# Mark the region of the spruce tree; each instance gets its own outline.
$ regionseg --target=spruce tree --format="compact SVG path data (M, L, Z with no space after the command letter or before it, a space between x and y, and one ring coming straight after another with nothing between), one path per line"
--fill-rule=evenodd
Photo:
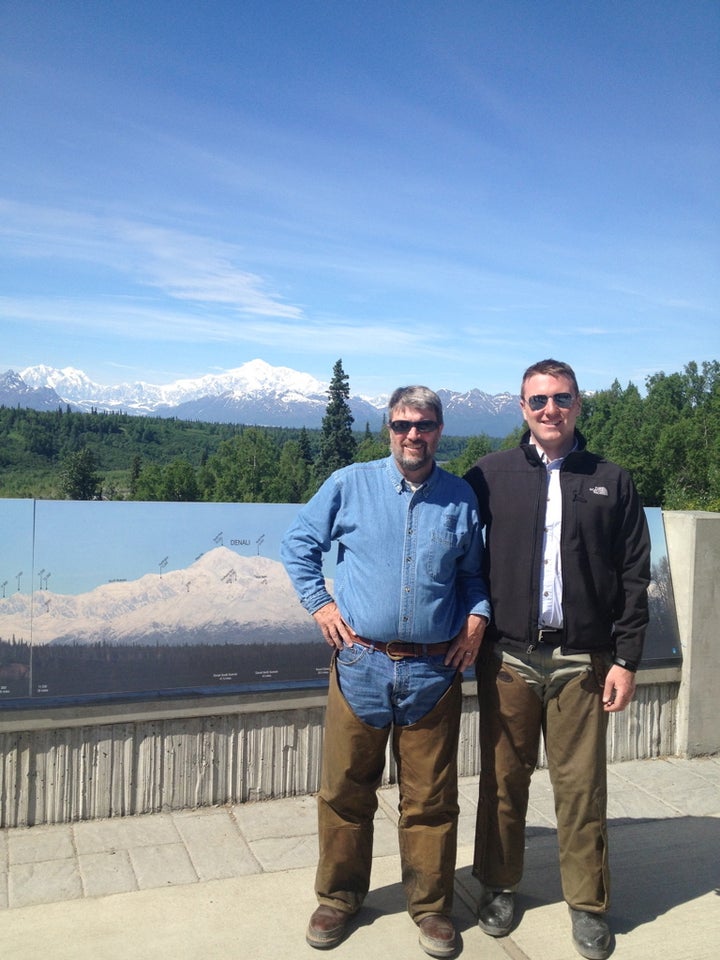
M316 466L316 479L319 486L332 472L353 462L356 450L356 442L352 432L352 425L354 421L348 401L350 396L349 379L342 366L340 358L334 365L333 376L328 389L329 400L322 423L319 455Z
M299 448L299 454L302 459L309 467L313 462L313 453L308 433L305 427L303 426L300 432L298 440Z

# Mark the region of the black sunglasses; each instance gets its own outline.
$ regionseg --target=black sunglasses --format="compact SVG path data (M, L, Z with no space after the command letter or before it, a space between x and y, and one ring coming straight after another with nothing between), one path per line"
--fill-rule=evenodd
M439 425L438 421L430 420L421 420L417 421L401 420L392 420L389 424L391 430L396 434L401 434L408 433L414 427L420 433L429 433L435 431Z
M532 411L538 411L542 409L546 406L551 398L557 406L564 409L569 409L572 405L575 399L573 394L566 392L561 392L550 396L546 395L535 395L528 397L525 401Z

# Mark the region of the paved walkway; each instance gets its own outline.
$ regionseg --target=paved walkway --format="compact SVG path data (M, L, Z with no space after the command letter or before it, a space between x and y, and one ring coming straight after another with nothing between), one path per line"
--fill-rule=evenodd
M314 798L301 798L93 822L0 831L0 954L4 960L221 960L316 960L320 957L407 960L425 957L404 906L395 836L396 790L381 790L371 891L348 939L326 955L304 944L305 924L314 907L313 880L317 851ZM611 916L617 960L715 960L720 954L720 757L634 761L610 767L609 811L613 897ZM455 916L460 934L459 955L487 960L576 960L567 909L560 896L551 789L545 770L533 777L529 819L526 872L518 900L519 923L509 937L493 940L476 927L472 908L478 888L470 873L477 778L463 778Z

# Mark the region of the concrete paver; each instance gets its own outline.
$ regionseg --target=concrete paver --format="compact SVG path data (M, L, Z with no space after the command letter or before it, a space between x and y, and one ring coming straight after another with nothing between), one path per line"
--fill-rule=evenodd
M138 881L138 888L143 889L173 885L195 884L199 879L186 848L183 843L170 844L152 845L144 847L133 847L129 852L131 863Z
M15 908L35 904L78 899L84 895L79 870L71 858L32 862L23 862L16 865L10 871L8 881L8 902L10 907Z
M86 897L96 897L131 891L138 889L136 877L130 859L128 851L124 850L83 854L78 854L78 868L83 884L83 892Z
M9 960L34 960L43 954L57 960L235 960L278 960L320 957L304 940L305 925L314 905L313 886L317 849L315 798L300 798L130 818L0 831L0 947ZM609 825L613 896L610 919L615 938L615 959L715 960L720 942L720 757L633 761L609 768ZM460 940L459 954L491 960L576 960L568 914L561 894L551 788L545 769L534 775L528 821L525 876L517 898L518 923L509 936L495 940L482 934L473 919L478 886L471 874L477 779L464 777L460 785L461 806L455 914ZM406 913L397 853L397 789L381 790L371 891L347 938L331 954L339 960L389 954L396 960L424 957L414 925Z
M191 861L200 881L226 878L260 872L260 867L247 842L241 833L234 819L225 808L206 811L194 811L173 815L176 828L188 852Z
M72 829L68 824L58 826L41 826L31 830L13 830L8 833L7 841L9 865L28 864L44 861L67 859L74 855Z
M307 797L280 799L269 803L263 802L234 805L231 811L244 837L249 841L277 837L312 835L316 832L317 822L316 803L314 797Z
M145 815L144 816L116 818L81 822L72 825L73 834L79 851L84 853L99 852L103 850L122 849L168 843L177 843L180 839L173 817L169 814ZM30 831L46 828L30 828Z
M318 845L316 837L294 837L282 838L272 837L267 839L254 841L249 845L261 868L262 872L276 872L285 869L295 869L316 863L318 855Z

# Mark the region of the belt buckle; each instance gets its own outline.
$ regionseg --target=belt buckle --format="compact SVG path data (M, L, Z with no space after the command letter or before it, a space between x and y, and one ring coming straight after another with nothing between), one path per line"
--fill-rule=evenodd
M395 640L390 642L386 645L385 652L390 659L394 661L398 661L402 659L406 655L403 653L395 653L391 652L391 648L394 645L404 646L403 641Z
M541 643L546 642L545 636L551 637L559 632L559 630L555 628L540 628L538 634L538 642Z

